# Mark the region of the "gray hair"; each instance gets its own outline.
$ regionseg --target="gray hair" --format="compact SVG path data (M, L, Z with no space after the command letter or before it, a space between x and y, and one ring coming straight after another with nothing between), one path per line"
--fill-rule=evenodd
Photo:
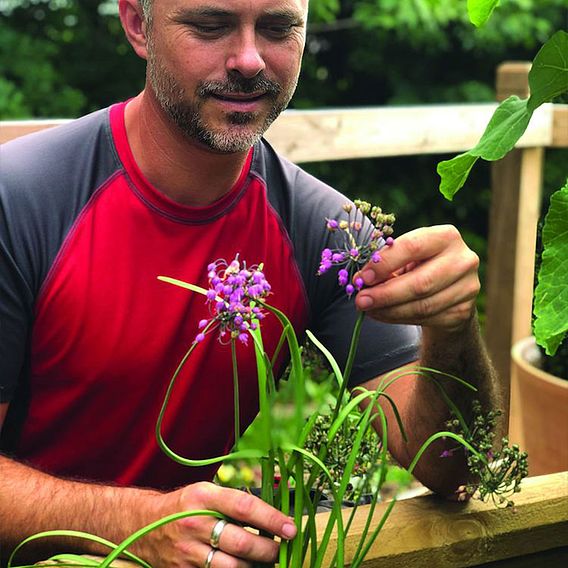
M153 0L138 0L143 12L146 21L149 25L151 22L151 12L152 4Z

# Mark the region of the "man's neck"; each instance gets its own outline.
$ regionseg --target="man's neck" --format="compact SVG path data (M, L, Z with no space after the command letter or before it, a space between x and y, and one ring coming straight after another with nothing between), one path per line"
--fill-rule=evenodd
M156 103L147 93L143 92L126 106L125 117L127 137L134 157L141 171L151 184L171 199L183 205L196 206L206 206L214 202L230 191L238 179L247 158L247 153L217 154L188 140L181 132L177 131L158 108Z

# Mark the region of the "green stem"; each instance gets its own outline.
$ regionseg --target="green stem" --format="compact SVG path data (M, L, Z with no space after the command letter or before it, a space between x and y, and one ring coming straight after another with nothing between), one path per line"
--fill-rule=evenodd
M234 434L235 438L234 442L236 447L237 443L241 436L240 423L239 393L239 385L238 370L235 339L231 339L231 353L232 359L233 381L234 414Z
M428 438L420 448L407 470L410 473L412 473L418 461L429 446L435 441L442 438L451 438L457 441L486 464L486 459L484 455L479 452L474 448L462 437L452 432L447 431L443 431L432 435Z
M365 316L365 312L359 312L354 328L349 351L343 375L343 380L341 384L337 398L337 403L332 418L332 423L337 417L347 387L354 362L360 335L363 321Z
M37 533L20 542L12 552L7 563L7 568L12 568L12 562L16 555L23 546L30 542L45 538L51 538L55 537L59 538L63 537L68 538L79 538L91 541L103 546L110 548L115 549L118 545L101 537L80 531L66 530L55 530ZM125 551L125 556L145 568L151 568L150 565L143 560L128 551Z
M153 531L167 524L186 518L197 516L210 516L225 520L225 516L216 511L204 510L195 510L176 513L160 519L140 529L125 539L105 558L98 568L109 568L114 560L115 560L129 547L136 541Z

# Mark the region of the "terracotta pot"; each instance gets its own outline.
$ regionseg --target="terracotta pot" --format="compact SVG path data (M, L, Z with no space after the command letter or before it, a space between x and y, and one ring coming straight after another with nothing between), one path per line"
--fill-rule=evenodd
M532 336L519 341L512 347L512 369L511 438L520 444L529 454L529 474L533 476L568 470L568 382L543 371L538 366L541 355Z

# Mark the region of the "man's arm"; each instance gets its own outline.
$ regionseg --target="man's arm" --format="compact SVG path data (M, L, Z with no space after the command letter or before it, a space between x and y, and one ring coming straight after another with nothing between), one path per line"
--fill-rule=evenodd
M169 493L162 493L148 489L116 487L56 478L0 455L0 565L6 563L13 548L27 536L46 530L65 529L84 531L117 543L147 524L172 513L202 509L217 511L244 524L263 529L284 539L292 538L296 531L292 520L255 497L237 490L222 488L210 483L197 483ZM217 518L201 516L172 523L150 534L129 549L157 567L188 565L203 566L210 551L209 539ZM222 533L213 564L243 567L254 561L271 563L277 560L278 545L268 538L257 536L234 524L228 524ZM108 550L79 539L45 539L27 547L28 554L18 557L16 561L42 559L55 552L86 552L106 554ZM6 404L0 406L0 429L7 410Z
M452 380L433 375L467 419L473 397L479 399L484 410L499 409L504 411L497 437L502 436L507 427L509 382L497 379L480 335L475 309L475 301L480 287L477 273L478 257L466 246L457 230L449 225L419 229L398 238L393 246L382 250L382 262L367 267L360 273L368 287L359 293L356 300L357 307L380 321L422 325L423 337L419 365L455 375L469 382L479 390L475 393ZM408 466L423 442L432 434L444 429L449 416L449 410L433 380L415 375L403 378L392 385L388 391L394 399L401 414L409 439L408 443L404 442L388 405L384 405L389 423L389 450L403 466ZM434 491L448 496L468 479L465 460L459 451L454 457L440 458L444 442L439 442L423 455L415 470L416 477ZM382 379L376 378L363 385L370 389L376 388Z

